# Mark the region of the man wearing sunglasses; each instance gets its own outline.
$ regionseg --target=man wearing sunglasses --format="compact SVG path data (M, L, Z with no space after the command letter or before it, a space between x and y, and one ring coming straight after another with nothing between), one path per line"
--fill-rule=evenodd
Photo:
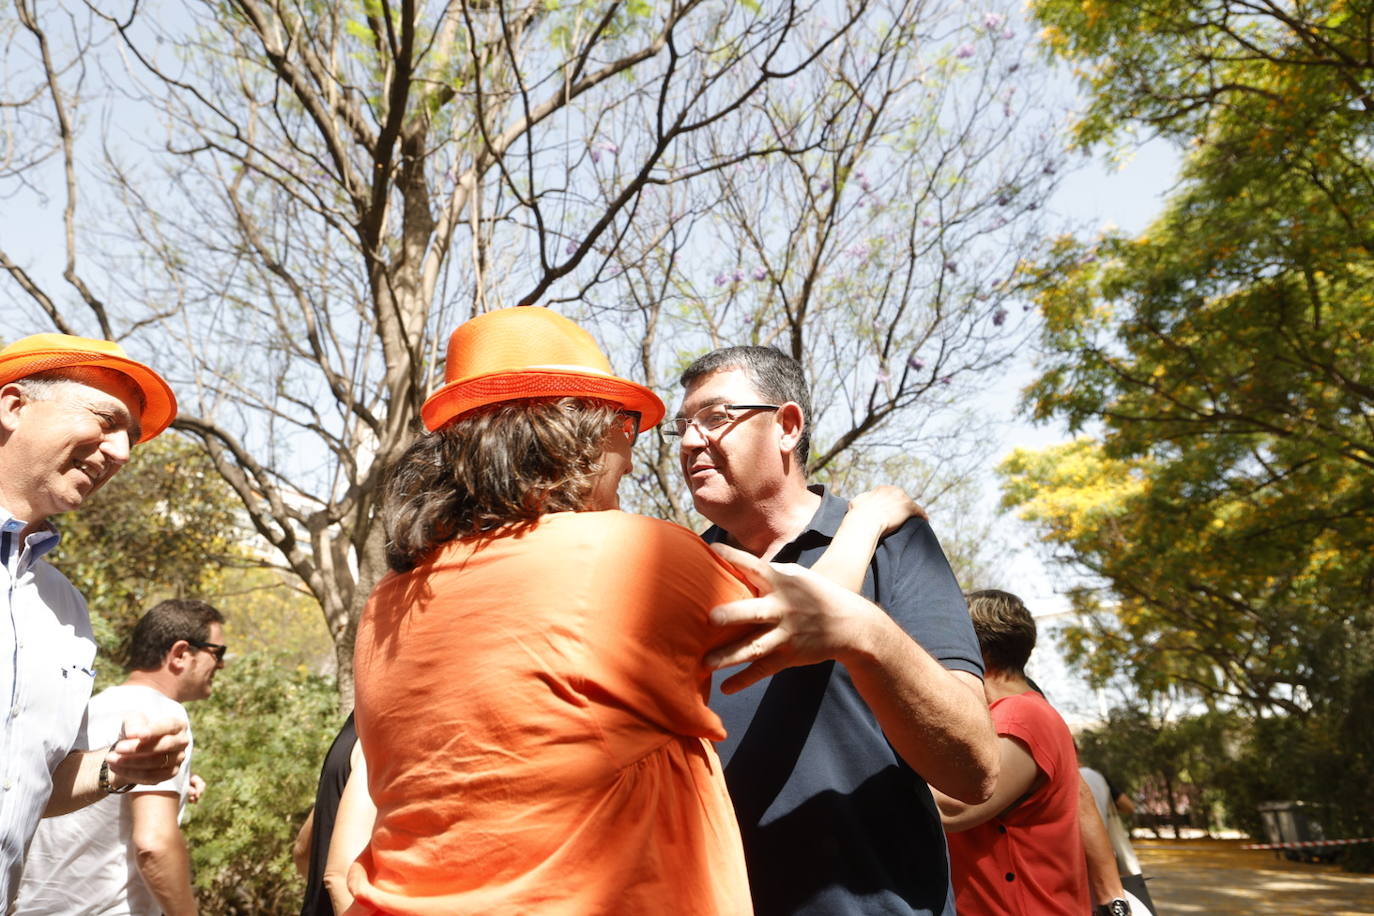
M43 820L29 848L15 912L19 914L66 914L80 912L115 912L141 916L183 916L197 912L191 881L189 853L178 823L192 789L190 746L173 778L153 785L135 785L72 813ZM153 720L174 718L189 725L183 703L208 698L226 653L221 612L201 600L173 599L156 604L137 623L130 642L130 673L122 684L105 689L89 701L87 731L91 743L111 743L127 716L137 713Z
M961 591L926 520L914 516L878 544L865 577L861 600L840 591L845 600L789 601L783 591L715 609L711 621L757 624L751 636L706 658L713 668L750 664L717 683L711 702L729 732L718 748L742 833L754 907L759 914L953 914L944 832L928 785L971 804L985 800L996 779L996 740L983 699L981 657ZM747 570L761 559L810 567L821 558L849 508L847 502L805 480L812 408L801 365L774 348L736 347L708 353L683 372L684 401L664 432L679 443L679 460L697 510L714 524L703 537L751 553L728 556Z

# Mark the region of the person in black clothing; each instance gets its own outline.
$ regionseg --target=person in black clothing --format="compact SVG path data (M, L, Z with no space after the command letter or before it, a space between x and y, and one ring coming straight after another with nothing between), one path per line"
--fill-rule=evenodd
M354 716L350 713L327 753L320 775L315 805L297 837L293 852L297 869L307 879L301 916L336 916L324 880L325 868L339 802L352 771L352 754L357 741Z

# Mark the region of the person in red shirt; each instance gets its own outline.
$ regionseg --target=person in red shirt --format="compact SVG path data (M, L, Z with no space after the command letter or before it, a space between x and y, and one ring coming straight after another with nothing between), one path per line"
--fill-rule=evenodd
M1021 600L1007 591L985 590L968 594L968 604L986 669L984 685L1001 752L998 781L990 800L975 806L936 794L948 840L957 909L962 916L1068 914L1082 916L1092 911L1078 817L1079 777L1073 739L1063 719L1027 681L1024 669L1036 642L1036 624Z

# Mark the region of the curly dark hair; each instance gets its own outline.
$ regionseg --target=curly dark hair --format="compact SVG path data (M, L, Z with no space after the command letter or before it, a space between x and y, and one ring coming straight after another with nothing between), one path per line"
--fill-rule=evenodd
M433 433L420 436L393 465L384 489L383 517L388 536L387 559L390 568L401 573L412 569L435 549L451 540L497 536L526 529L546 513L584 510L600 471L607 437L622 408L599 400L567 397L506 401L463 414Z

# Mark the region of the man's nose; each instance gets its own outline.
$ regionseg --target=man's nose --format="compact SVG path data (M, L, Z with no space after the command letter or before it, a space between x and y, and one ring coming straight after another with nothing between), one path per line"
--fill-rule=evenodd
M110 460L121 466L130 460L133 443L131 432L127 429L118 429L106 434L102 444L102 449Z
M703 447L708 444L708 439L704 431L695 423L688 423L680 438L680 448L685 451L690 448Z

